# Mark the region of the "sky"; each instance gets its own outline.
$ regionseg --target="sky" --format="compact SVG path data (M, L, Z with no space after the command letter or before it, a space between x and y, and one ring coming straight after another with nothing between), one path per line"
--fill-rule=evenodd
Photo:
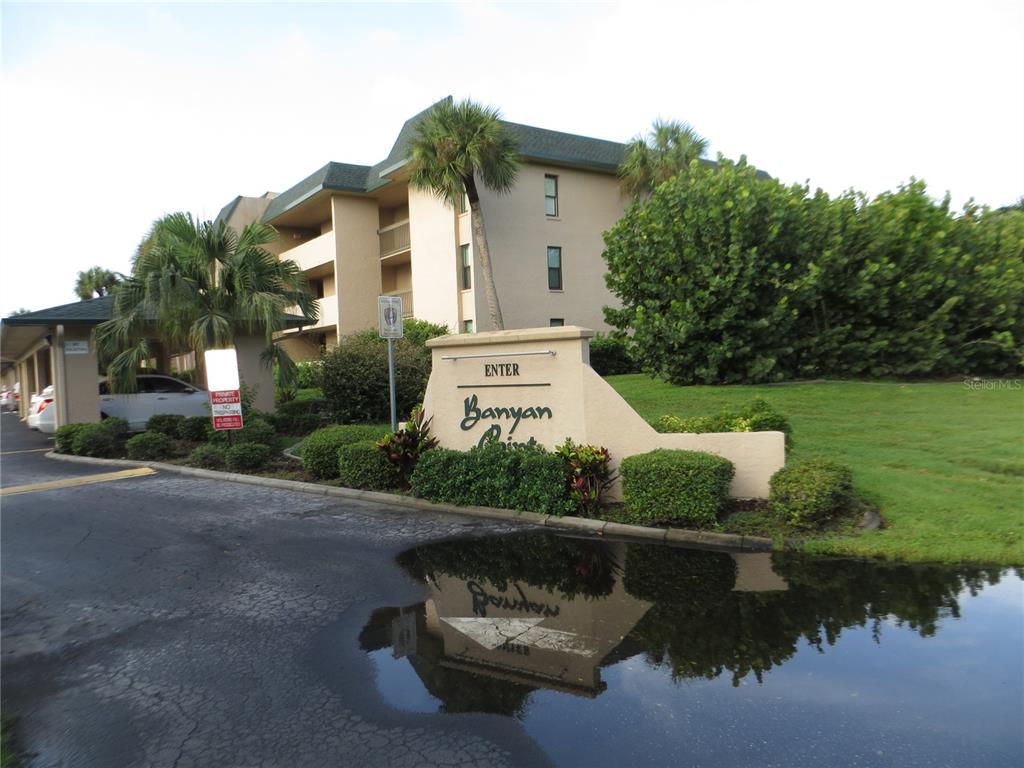
M385 158L404 120L447 95L495 105L509 121L626 142L660 117L687 121L710 140L710 154L747 159L785 183L806 183L835 195L851 187L875 195L914 177L925 180L936 198L949 192L957 208L969 199L997 208L1024 196L1024 4L1017 2L745 2L716 2L373 4L0 4L0 316L72 302L77 272L95 265L127 272L134 249L157 217L181 209L209 219L236 196L284 191L329 161L371 164Z

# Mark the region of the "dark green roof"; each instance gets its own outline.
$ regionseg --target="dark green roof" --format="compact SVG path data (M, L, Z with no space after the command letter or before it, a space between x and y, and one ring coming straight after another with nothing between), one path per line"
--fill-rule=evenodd
M331 162L275 198L264 214L263 220L269 222L309 197L324 189L357 193L369 193L391 182L381 174L401 164L406 160L418 123L436 104L405 121L387 158L371 167ZM507 122L502 122L518 140L520 153L527 159L615 174L622 159L626 144ZM438 103L452 100L450 96Z
M242 199L242 196L236 196L235 198L221 209L214 221L215 224L222 221L226 222L234 211Z
M100 323L111 317L113 301L112 295L67 304L6 318L2 321L8 325L54 325L58 324L73 325L91 325Z
M112 318L113 296L105 296L9 317L3 319L3 324L12 326L25 325L95 325ZM288 315L288 326L296 327L308 324L308 320L296 315ZM155 316L148 319L156 320Z

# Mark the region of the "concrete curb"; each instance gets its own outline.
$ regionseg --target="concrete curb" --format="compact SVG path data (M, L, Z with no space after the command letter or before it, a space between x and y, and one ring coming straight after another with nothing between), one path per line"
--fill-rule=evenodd
M712 532L655 528L568 516L563 517L503 509L434 503L411 496L330 486L305 482L218 471L159 462L85 457L51 452L45 454L46 458L74 463L123 467L144 467L191 477L233 482L331 497L376 503L400 508L520 523L586 533L599 536L609 536L667 543L685 544L707 548L754 551L772 551L772 539Z

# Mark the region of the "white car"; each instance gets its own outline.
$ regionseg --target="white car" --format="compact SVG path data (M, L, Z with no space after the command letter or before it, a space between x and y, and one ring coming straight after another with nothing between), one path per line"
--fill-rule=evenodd
M27 421L28 427L50 435L55 431L56 427L53 385L48 385L39 393L31 396Z
M4 388L0 393L0 411L6 412L11 411L16 411L18 407L18 402L19 398L16 390L9 388Z
M99 391L101 418L114 417L125 419L131 431L144 430L148 419L153 415L171 414L210 417L209 393L199 387L169 376L158 374L139 374L137 378L138 392L131 394L112 394L106 379L100 380Z

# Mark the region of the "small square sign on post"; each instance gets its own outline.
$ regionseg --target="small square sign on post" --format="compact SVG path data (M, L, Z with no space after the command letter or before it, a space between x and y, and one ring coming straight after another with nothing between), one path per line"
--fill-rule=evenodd
M204 355L205 360L213 426L215 430L233 430L242 429L243 424L236 350L232 349L207 350Z
M397 419L394 352L393 346L394 339L402 338L404 334L403 317L403 304L401 296L387 296L381 295L379 299L379 336L387 340L388 344L389 382L391 426L393 432L397 431Z
M401 296L379 296L379 337L387 339L402 338L404 334L403 319L403 302Z

